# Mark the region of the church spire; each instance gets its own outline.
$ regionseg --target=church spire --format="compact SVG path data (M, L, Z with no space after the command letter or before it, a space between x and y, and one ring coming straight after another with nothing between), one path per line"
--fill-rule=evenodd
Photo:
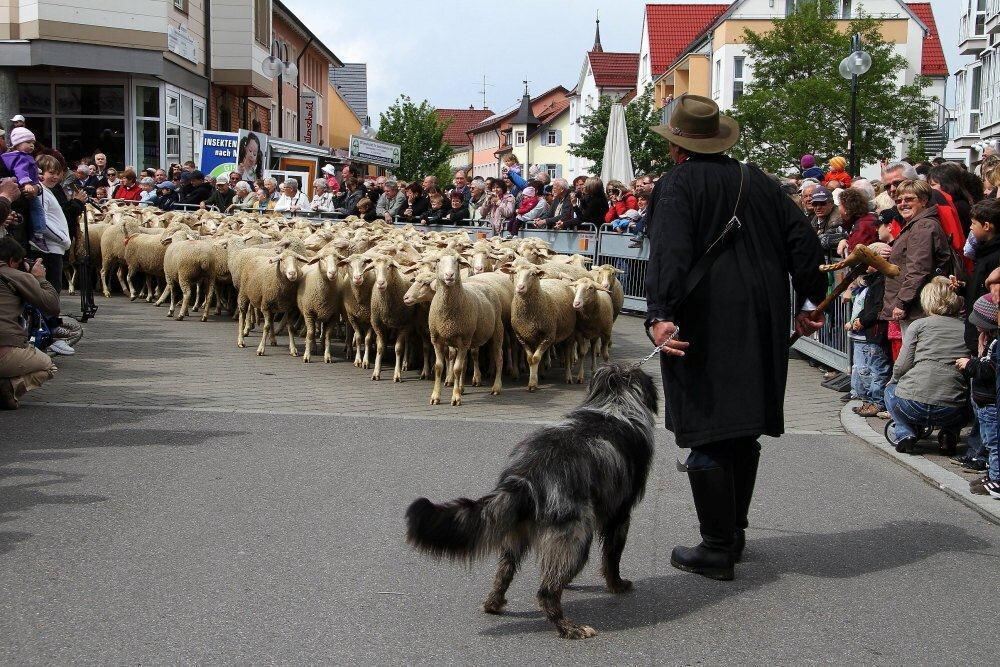
M594 45L591 52L603 52L600 35L600 28L599 9L598 11L596 21L596 25L595 38Z

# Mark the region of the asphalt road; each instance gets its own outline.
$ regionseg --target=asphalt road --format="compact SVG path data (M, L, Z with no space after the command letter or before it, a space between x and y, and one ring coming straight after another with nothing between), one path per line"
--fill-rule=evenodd
M563 599L568 617L597 627L600 636L579 642L561 641L536 609L537 568L529 560L511 588L506 616L487 616L477 610L493 577L491 562L468 567L430 560L410 550L403 541L403 511L416 495L444 498L487 492L510 448L532 425L501 421L256 414L225 410L202 412L78 408L32 404L0 418L0 572L4 578L0 611L0 664L248 663L491 663L754 663L983 663L996 654L996 622L990 595L1000 577L1000 536L996 527L848 436L795 435L767 442L744 564L733 582L710 581L669 567L670 548L696 539L694 511L685 479L674 466L676 451L663 431L647 496L637 511L621 569L637 586L628 596L613 596L603 589L595 556Z

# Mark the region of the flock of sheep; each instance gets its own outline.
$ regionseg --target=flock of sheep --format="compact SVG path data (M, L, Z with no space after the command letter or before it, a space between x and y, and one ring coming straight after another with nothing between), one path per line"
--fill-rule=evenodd
M201 321L207 321L212 306L220 317L224 306L237 321L237 345L245 348L245 338L256 326L261 328L257 354L264 355L267 341L276 346L279 329L287 332L289 354L299 356L295 335L304 335L303 362L310 362L316 339L321 336L324 362L332 363L331 338L342 334L346 359L353 353L355 366L372 370L372 380L380 380L386 343L394 347L393 381L399 382L412 361L422 363L420 379L429 379L434 351L432 404L440 403L442 380L453 387L451 405L461 405L468 360L472 365L471 384L478 387L482 380L481 357L494 377L491 394L500 394L504 370L516 381L526 366L529 392L538 389L539 366L557 359L565 368L565 382L583 382L585 357L590 353L592 370L599 354L607 361L614 322L622 308L623 290L612 265L588 269L589 257L557 255L540 239L472 239L467 232L426 232L356 219L326 220L317 229L311 221L248 213L225 217L209 211L167 213L112 203L101 210L90 209L89 244L91 266L100 266L100 283L105 297L111 297L109 279L115 274L123 293L160 305L169 300L168 315L180 320L201 308ZM75 276L68 276L71 294ZM369 362L374 341L374 364Z

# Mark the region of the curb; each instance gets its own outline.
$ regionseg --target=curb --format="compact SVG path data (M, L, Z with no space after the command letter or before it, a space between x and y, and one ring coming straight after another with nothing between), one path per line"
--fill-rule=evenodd
M899 453L887 442L883 436L872 429L865 419L852 412L851 407L859 403L852 401L842 408L840 419L846 431L864 441L885 457L912 471L930 485L936 487L952 498L972 509L991 522L1000 525L1000 501L989 496L981 496L970 493L966 479L937 465L921 456Z

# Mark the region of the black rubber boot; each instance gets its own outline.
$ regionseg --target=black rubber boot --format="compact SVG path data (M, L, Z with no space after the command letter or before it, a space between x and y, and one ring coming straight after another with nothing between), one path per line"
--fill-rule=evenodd
M733 477L734 487L736 533L734 551L735 563L741 561L746 541L745 531L748 526L748 513L754 491L760 457L761 445L754 440L747 449L738 455L734 464Z
M732 580L734 576L734 551L736 540L735 502L732 470L729 466L690 470L688 474L699 520L702 543L694 547L675 547L672 552L671 563L676 568L718 580Z

